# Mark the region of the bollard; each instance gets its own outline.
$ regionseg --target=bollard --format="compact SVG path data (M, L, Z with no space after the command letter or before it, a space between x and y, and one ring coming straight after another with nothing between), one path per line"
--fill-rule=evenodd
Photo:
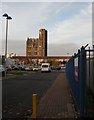
M36 119L37 115L37 94L33 94L33 99L32 97L33 101L33 109L32 107L33 111L32 110L33 114L32 112L32 118Z

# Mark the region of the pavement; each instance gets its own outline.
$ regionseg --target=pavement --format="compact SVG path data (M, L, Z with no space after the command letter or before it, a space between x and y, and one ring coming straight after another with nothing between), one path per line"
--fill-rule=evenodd
M51 87L52 88L49 88L45 95L42 97L37 107L37 118L75 118L79 117L76 115L78 115L76 111L75 110L73 99L73 98L70 91L71 91L67 80L66 78L66 74L64 73L60 73L58 77L57 77L55 81Z

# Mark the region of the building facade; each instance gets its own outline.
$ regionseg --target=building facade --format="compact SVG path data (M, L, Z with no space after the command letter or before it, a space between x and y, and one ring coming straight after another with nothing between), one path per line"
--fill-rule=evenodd
M40 29L39 32L39 38L27 38L26 45L26 56L42 56L40 57L44 56L47 56L47 30L43 29Z
M15 64L19 64L30 65L41 65L41 63L47 62L51 64L52 62L52 65L63 62L63 61L67 62L70 58L71 59L72 56L43 56L45 57L41 56L12 56L11 59L13 59L14 62L15 60Z

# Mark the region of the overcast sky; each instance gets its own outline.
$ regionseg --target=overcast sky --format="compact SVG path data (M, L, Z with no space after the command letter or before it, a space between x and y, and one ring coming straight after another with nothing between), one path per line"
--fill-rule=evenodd
M9 30L8 37L8 53L15 53L19 55L25 55L26 49L26 43L27 37L36 38L38 38L39 30L39 29L44 28L48 31L48 55L67 55L68 52L71 55L75 53L73 52L77 52L77 49L87 44L92 45L92 2L87 0L81 0L84 2L74 2L69 2L72 0L65 0L68 2L23 2L13 2L9 2L9 0L3 0L1 5L0 6L2 6L2 14L7 13L13 18L13 19L9 21L9 27L8 32ZM1 17L2 23L2 31L0 29L0 32L2 32L2 37L0 35L0 40L2 40L2 53L4 53L5 45L5 28L6 24L5 18Z

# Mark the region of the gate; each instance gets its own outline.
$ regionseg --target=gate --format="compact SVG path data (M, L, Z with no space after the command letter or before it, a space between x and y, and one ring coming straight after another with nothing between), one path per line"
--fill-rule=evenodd
M83 47L79 50L78 49L78 53L73 55L72 58L67 62L66 67L66 74L69 84L71 88L74 99L80 113L81 118L82 117L86 117L88 114L86 113L90 112L88 110L89 106L88 101L89 97L87 95L89 90L92 94L94 91L94 73L93 75L94 67L94 49L92 50L88 49L90 50L86 50L84 49L88 46L86 45L85 47L81 46ZM92 57L90 56L92 55ZM91 53L92 51L92 54Z

